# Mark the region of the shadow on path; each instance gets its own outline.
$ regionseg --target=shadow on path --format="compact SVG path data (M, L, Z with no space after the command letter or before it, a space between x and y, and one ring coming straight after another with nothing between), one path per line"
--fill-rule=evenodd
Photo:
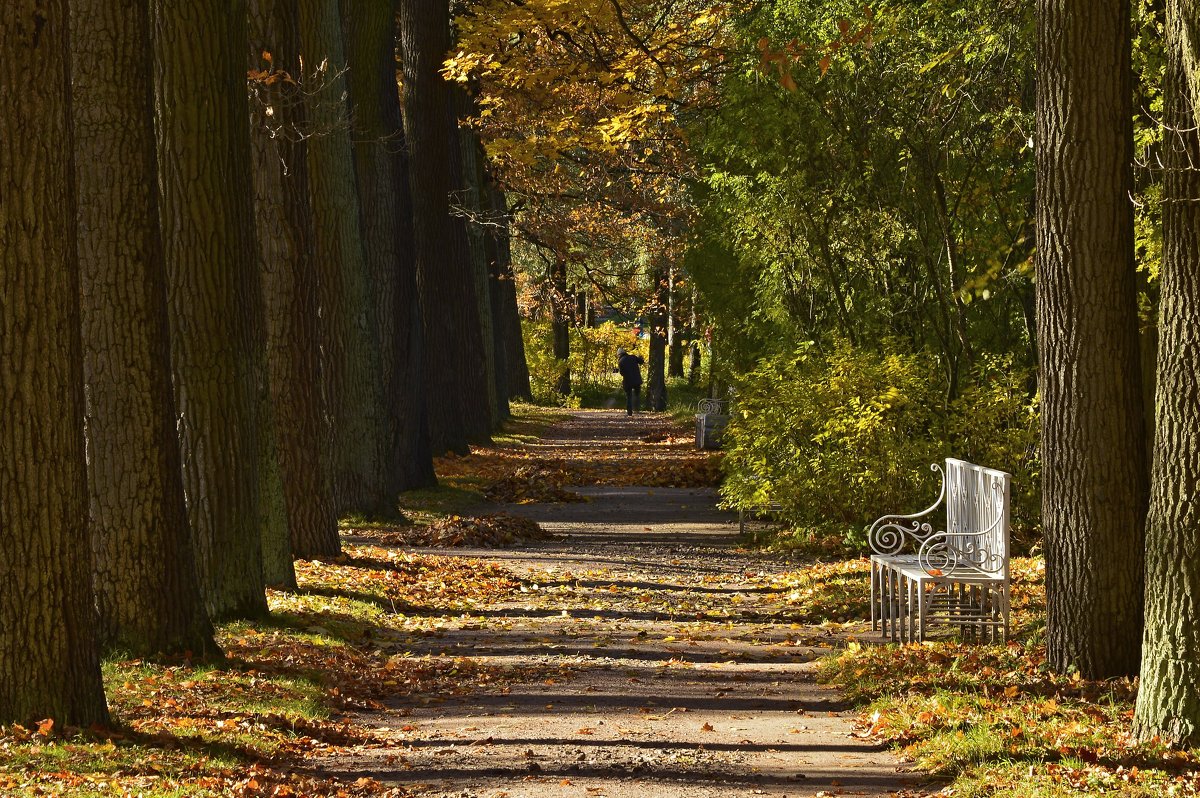
M542 666L542 680L423 704L404 703L364 718L389 739L385 748L358 750L329 764L342 776L374 778L389 784L422 785L423 795L462 798L530 798L561 795L576 798L694 798L836 794L883 797L919 783L892 755L853 735L850 713L836 693L814 681L814 662L824 651L810 644L823 630L797 623L773 577L789 566L739 549L735 519L716 508L717 494L707 488L583 487L588 503L505 506L502 510L534 519L561 538L512 550L456 550L454 554L502 563L524 581L520 597L472 610L428 638L406 642L410 655L458 657ZM589 448L638 447L641 437L663 434L664 419L580 410L529 449L564 458L587 457Z

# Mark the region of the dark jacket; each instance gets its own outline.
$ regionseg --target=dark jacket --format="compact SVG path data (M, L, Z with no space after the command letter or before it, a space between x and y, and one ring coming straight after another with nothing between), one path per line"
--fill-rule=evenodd
M618 364L618 370L623 379L623 387L627 390L631 388L639 388L642 384L642 379L640 367L644 363L644 359L640 356L628 353L620 356Z

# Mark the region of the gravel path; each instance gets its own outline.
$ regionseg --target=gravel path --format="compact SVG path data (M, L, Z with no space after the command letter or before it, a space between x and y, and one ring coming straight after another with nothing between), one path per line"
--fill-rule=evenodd
M715 508L716 494L710 488L578 487L589 502L506 506L502 509L534 519L560 538L520 549L454 552L503 564L527 580L521 599L484 608L429 638L413 653L470 657L497 663L545 666L548 679L424 706L401 705L361 719L380 729L390 742L386 747L354 752L334 763L340 774L405 785L429 796L609 798L732 796L890 795L918 784L893 756L852 735L850 716L834 693L813 681L813 661L824 653L822 629L794 623L773 577L789 566L738 549L736 520ZM612 411L580 411L550 430L536 447L570 459L625 446L634 458L643 438L658 438L670 425L663 417L627 417Z

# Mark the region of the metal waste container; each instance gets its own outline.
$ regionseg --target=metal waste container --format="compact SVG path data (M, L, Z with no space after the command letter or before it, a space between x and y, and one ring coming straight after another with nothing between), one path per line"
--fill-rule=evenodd
M696 448L701 449L720 449L723 432L729 421L729 416L725 411L725 404L723 400L707 399L699 403L695 417L696 425Z

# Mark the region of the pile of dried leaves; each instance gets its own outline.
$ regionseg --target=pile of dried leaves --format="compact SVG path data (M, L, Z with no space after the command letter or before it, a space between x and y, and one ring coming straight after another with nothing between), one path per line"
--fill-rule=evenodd
M545 531L535 521L502 513L477 516L452 515L427 525L361 528L346 528L354 538L382 546L407 546L436 548L471 547L495 548L531 541L553 539L553 535Z
M533 520L501 513L492 515L464 517L455 516L436 522L421 530L425 541L423 545L452 547L460 546L498 547L521 542L552 539L553 535L545 531Z
M329 563L297 561L295 565L298 583L305 590L365 599L393 609L397 612L439 608L462 609L483 602L501 599L520 590L521 580L509 571L497 565L463 558L422 555L371 545L346 545L342 556Z
M538 464L519 466L511 473L490 484L484 491L484 496L490 501L515 504L585 502L586 498L577 492L566 490L563 486L569 478L568 472L561 468L554 469Z

